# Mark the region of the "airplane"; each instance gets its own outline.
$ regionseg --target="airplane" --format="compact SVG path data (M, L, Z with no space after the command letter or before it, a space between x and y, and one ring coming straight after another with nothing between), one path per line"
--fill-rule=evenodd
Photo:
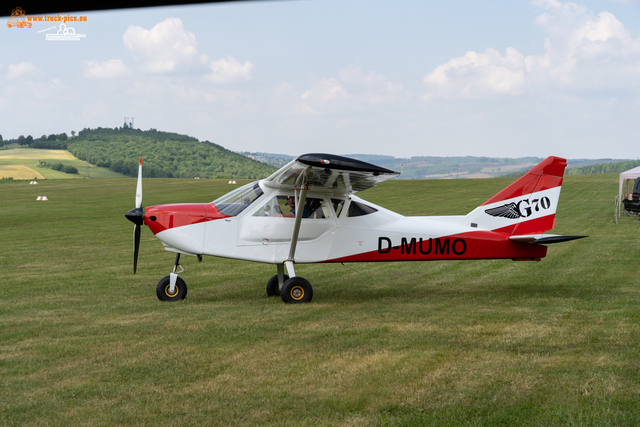
M181 255L196 256L200 262L204 255L252 261L276 265L276 274L267 281L266 290L268 296L280 296L284 303L304 303L312 300L313 289L309 281L296 274L299 264L320 263L502 259L518 261L540 261L547 253L547 245L587 237L544 234L553 228L566 161L558 157L548 157L524 175L465 216L404 216L364 200L354 194L400 175L397 172L355 159L329 154L313 153L300 156L265 179L244 185L209 203L185 204L170 204L142 207L142 158L139 164L135 202L135 207L124 215L134 223L134 275L137 270L141 225L147 225L168 251L176 253L173 271L159 281L155 292L161 301L177 301L187 297L187 285L179 275L184 270L179 263Z

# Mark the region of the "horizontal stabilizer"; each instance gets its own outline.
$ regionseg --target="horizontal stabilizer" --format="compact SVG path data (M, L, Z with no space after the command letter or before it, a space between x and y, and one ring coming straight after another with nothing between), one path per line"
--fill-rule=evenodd
M546 234L539 234L535 235L514 235L509 237L510 240L521 242L529 243L544 244L548 244L559 243L574 240L589 237L587 236L569 236Z

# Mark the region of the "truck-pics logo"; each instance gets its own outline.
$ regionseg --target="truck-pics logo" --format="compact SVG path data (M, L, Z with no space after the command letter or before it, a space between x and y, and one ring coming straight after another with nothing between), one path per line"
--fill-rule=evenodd
M56 34L46 34L46 41L78 41L83 38L87 36L84 34L77 34L74 28L68 27L64 24L60 24L60 27Z
M15 27L20 28L32 28L32 23L27 21L26 12L19 7L18 7L13 9L10 17L8 20L7 25L9 28Z
M46 41L79 41L87 35L77 33L75 29L67 25L72 22L87 22L87 16L63 15L58 15L30 16L20 7L16 7L12 12L10 17L7 22L7 27L12 28L32 28L33 22L39 22L60 23L49 28L37 31L39 33L52 30L56 30L55 34L46 34Z

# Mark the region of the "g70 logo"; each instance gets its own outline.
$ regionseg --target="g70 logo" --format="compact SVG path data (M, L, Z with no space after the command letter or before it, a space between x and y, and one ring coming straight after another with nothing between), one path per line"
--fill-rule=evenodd
M539 199L527 200L522 200L517 203L513 202L494 208L485 210L485 213L495 217L502 217L511 219L526 218L530 216L535 212L548 209L551 207L551 200L546 196Z

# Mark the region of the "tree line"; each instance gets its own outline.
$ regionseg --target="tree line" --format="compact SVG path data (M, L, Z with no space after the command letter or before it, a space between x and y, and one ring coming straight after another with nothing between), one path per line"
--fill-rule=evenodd
M103 167L128 176L137 176L139 159L143 158L143 177L194 178L241 178L255 179L264 178L274 172L275 168L240 155L208 141L199 141L195 138L179 134L159 131L152 129L145 131L126 126L119 128L82 129L76 137L61 142L66 143L66 149L79 159L87 159L89 163L99 167Z
M565 175L600 174L609 173L621 173L633 168L640 166L640 160L633 161L628 161L609 163L602 163L566 169Z
M30 135L26 136L22 135L15 139L3 140L0 134L0 148L4 145L15 144L22 146L28 146L32 148L49 149L66 149L68 136L67 133L43 135L39 138L35 138ZM75 131L71 131L72 137L75 136Z
M66 165L60 162L50 163L45 162L43 161L39 161L38 163L38 167L46 167L50 169L63 172L69 174L78 174L78 169L75 167L71 165Z
M614 173L618 174L634 168L640 166L640 160L633 161L628 161L592 164L578 167L566 168L564 174L565 176L570 175L599 174ZM503 175L502 177L514 178L518 178L527 173L530 169L519 171Z
M21 135L16 139L3 141L0 135L0 145L17 143L22 146L41 149L56 149L67 150L77 158L87 160L90 164L133 177L137 176L139 158L143 159L143 177L192 178L197 177L208 178L260 179L268 176L275 171L274 167L230 151L219 145L184 135L151 129L146 131L135 129L126 124L119 128L101 128L93 129L85 128L76 135L75 131L71 131L71 138L66 133L43 135L37 140L30 135L26 136Z

